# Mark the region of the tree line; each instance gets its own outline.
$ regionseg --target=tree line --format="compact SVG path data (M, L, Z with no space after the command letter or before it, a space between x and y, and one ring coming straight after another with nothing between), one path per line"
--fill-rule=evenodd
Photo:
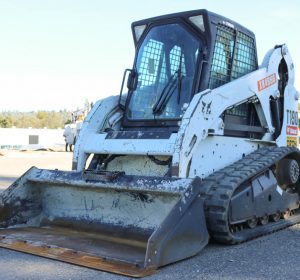
M12 127L21 128L48 128L52 129L59 128L64 128L65 124L71 123L71 112L64 110L59 111L49 111L27 112L4 112L0 113L0 128L8 128Z
M59 111L48 111L26 112L11 111L7 112L0 112L0 128L8 128L12 127L21 128L44 128L46 127L51 129L60 128L64 128L65 125L71 122L72 111L61 110ZM298 109L300 112L300 102L298 105Z

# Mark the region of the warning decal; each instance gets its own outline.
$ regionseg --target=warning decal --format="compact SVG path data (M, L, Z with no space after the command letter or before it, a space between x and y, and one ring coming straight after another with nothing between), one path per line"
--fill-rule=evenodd
M261 91L275 84L277 80L276 78L276 74L275 73L263 79L258 81L258 91Z
M286 115L286 130L287 142L287 146L292 147L297 147L298 129L299 122L298 119L298 113L297 111L289 110L290 109L286 110L287 114Z
M286 134L288 135L297 136L298 134L298 130L297 126L293 126L289 125L286 127Z
M288 136L287 139L287 146L290 147L297 147L297 138L295 137Z

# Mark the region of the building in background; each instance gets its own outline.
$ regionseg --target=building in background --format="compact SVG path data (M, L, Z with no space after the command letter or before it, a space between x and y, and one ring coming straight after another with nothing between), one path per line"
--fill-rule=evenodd
M29 149L30 150L46 149L59 150L64 150L65 145L63 135L63 129L51 129L43 128L45 129L22 128L0 128L0 150L12 149L25 150Z

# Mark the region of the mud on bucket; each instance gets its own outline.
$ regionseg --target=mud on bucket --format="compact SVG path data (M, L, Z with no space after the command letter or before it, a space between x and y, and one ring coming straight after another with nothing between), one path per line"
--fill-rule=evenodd
M0 196L0 246L63 261L98 269L136 277L141 277L152 273L159 267L197 254L208 242L208 236L203 209L203 204L199 194L202 184L200 179L186 179L151 177L129 176L122 174L106 180L100 176L94 176L90 178L80 172L71 172L44 170L33 167L5 191Z

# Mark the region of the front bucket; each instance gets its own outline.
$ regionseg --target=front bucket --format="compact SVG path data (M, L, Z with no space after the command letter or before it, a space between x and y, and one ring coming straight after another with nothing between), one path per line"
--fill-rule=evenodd
M88 267L135 277L141 277L151 274L159 267L197 254L208 242L208 238L202 201L199 196L202 184L200 179L186 179L147 177L121 175L108 177L86 176L80 172L71 172L44 170L38 169L33 167L5 191L0 196L0 247L12 249Z

